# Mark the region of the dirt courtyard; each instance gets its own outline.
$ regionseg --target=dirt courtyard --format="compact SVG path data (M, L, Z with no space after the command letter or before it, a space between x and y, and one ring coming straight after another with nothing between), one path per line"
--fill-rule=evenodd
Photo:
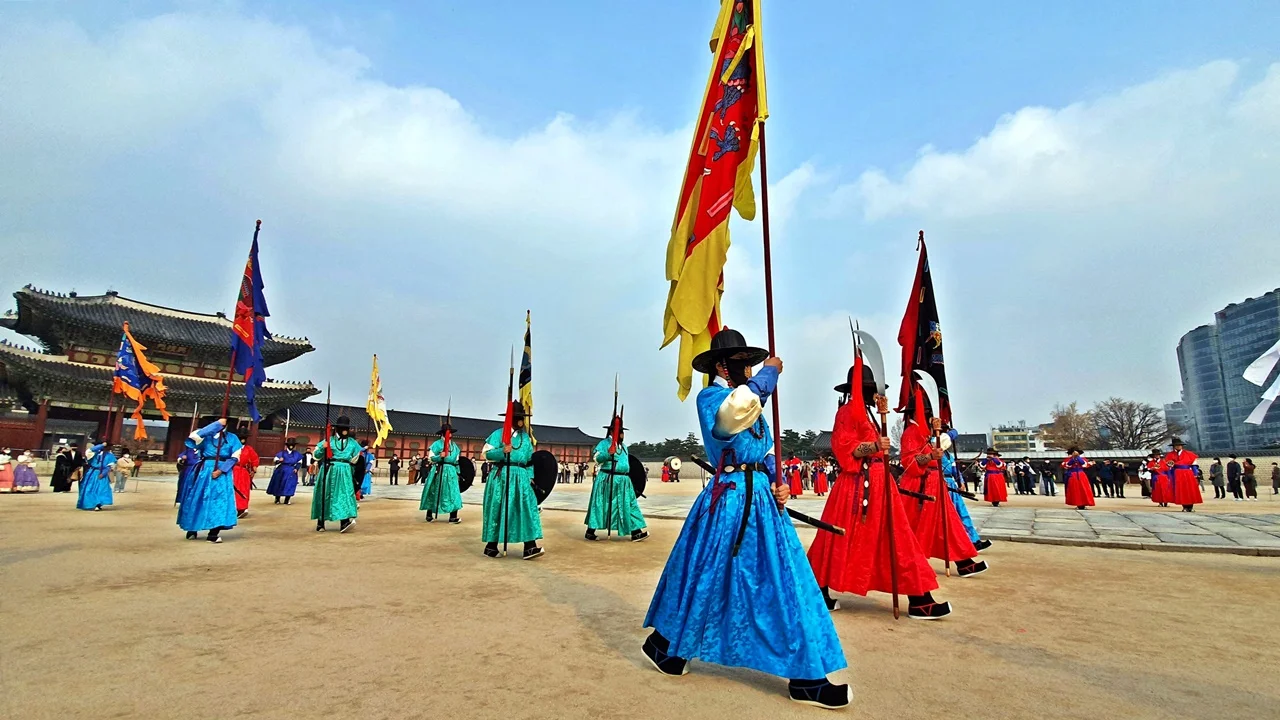
M787 701L784 680L695 662L686 678L666 678L653 671L640 652L646 607L681 522L653 521L649 542L583 542L581 514L544 511L547 557L535 562L482 557L477 506L465 506L462 525L425 524L413 503L383 499L364 502L352 533L315 534L306 503L277 507L255 492L250 515L218 545L186 541L174 523L171 484L145 483L102 513L76 511L74 495L0 496L0 715L9 718L494 718L728 718L831 717ZM942 578L941 597L952 601L957 613L939 624L892 619L887 596L845 597L835 620L851 668L838 676L855 687L851 718L1274 718L1280 695L1272 677L1280 662L1280 628L1273 620L1280 558L1130 551L998 543L985 554L993 570L974 579Z

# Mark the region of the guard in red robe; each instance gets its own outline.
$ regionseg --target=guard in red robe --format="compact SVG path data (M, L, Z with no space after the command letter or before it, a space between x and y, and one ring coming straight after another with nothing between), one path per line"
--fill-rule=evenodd
M252 486L252 480L260 462L260 457L253 447L245 443L242 449L239 461L233 471L233 482L236 499L237 516L241 518L246 516L250 501L250 494ZM244 431L238 431L237 436L243 435ZM241 437L242 443L246 439Z
M900 443L901 458L904 470L899 482L904 489L931 496L933 500L910 498L904 500L905 512L910 521L922 550L926 556L956 563L960 577L968 577L987 571L987 564L983 561L975 561L978 551L970 539L951 497L951 493L941 476L940 460L944 451L930 443L930 426L935 431L940 430L940 421L935 418L930 425L926 414L924 392L917 389L913 416L904 429Z
M1079 511L1096 504L1086 469L1094 464L1082 455L1082 451L1076 447L1068 449L1069 457L1061 463L1064 473L1066 486L1065 499L1066 506L1075 506Z
M807 555L830 610L840 607L830 594L831 590L864 596L870 591L893 593L909 595L909 618L936 620L951 614L949 603L935 601L930 592L938 588L936 574L918 544L895 484L886 470L885 452L891 445L873 419L872 410L888 406L869 369L864 367L860 355L849 375L849 381L834 388L844 396L833 426L832 451L842 471L823 510L823 521L846 529L845 536L819 531ZM874 397L873 404L864 402L865 397Z
M791 500L803 495L803 485L801 475L801 470L802 462L793 454L790 459L784 463L786 468Z
M1007 500L1007 466L1000 458L1000 454L995 448L988 448L986 452L987 458L978 462L984 468L984 500L991 503L993 507L998 507L1000 503Z
M829 488L827 478L828 468L825 461L819 460L814 467L813 489L815 495L820 497L824 496L829 492Z
M1171 485L1171 501L1182 506L1183 512L1194 512L1194 505L1204 502L1194 471L1194 467L1198 458L1196 454L1186 449L1181 439L1174 436L1171 441L1172 451L1163 457L1163 464Z
M1174 501L1171 479L1167 471L1166 463L1158 451L1153 450L1146 464L1147 468L1151 474L1151 501L1162 507L1167 507L1168 503Z

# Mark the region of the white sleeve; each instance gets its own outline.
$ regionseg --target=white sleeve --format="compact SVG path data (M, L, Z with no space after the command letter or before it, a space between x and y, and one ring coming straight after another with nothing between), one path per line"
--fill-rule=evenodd
M714 428L717 434L724 436L736 435L751 427L758 419L762 412L762 405L759 397L749 387L739 386L732 391L718 409Z

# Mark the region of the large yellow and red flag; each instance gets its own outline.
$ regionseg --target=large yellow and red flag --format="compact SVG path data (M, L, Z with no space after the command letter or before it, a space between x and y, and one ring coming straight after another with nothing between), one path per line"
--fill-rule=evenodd
M692 386L692 358L709 347L711 338L720 328L720 298L723 292L723 269L730 244L728 224L730 212L734 207L745 221L754 219L756 207L751 180L761 125L768 117L760 21L760 0L723 0L711 43L714 59L697 123L667 252L666 275L671 284L664 314L664 347L679 338L678 397L685 400Z

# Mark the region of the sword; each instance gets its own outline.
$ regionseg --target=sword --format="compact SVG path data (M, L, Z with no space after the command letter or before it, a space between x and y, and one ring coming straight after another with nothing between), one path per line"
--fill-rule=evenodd
M796 520L809 525L817 529L829 532L839 535L846 535L845 529L825 522L802 513L790 508L784 508L787 515ZM705 471L714 476L717 472L715 467L714 467L704 459L694 455L691 460Z

